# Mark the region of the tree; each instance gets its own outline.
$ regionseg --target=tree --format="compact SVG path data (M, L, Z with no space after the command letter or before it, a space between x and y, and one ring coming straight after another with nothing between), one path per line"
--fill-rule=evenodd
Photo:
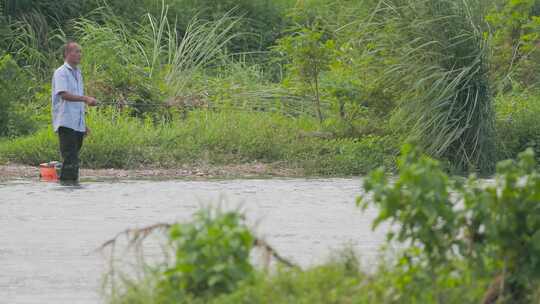
M333 57L335 46L334 41L330 39L324 41L322 32L306 28L302 28L300 31L279 40L276 50L284 54L288 61L287 67L288 75L285 83L291 83L293 87L300 84L300 91L307 91L313 99L318 119L321 124L324 118L321 109L321 98L320 81L321 73L329 69L329 65Z

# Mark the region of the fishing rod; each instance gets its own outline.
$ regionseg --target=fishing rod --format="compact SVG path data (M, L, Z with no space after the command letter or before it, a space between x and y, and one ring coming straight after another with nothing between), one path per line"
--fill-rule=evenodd
M227 106L219 107L207 105L199 106L201 105L185 104L180 104L158 103L132 102L128 101L124 102L122 101L117 102L111 101L98 101L97 106L102 107L106 106L129 107L145 107L156 108L160 107L167 108L193 109L210 110L220 110L240 112L283 112L283 110L275 107L266 107L264 110L260 109L249 108L243 107L233 107ZM299 109L294 109L290 108L286 111L293 113L301 114L306 112ZM258 107L261 108L265 106L263 105Z
M225 108L230 109L231 105L226 106L212 105L212 103L195 104L191 103L177 102L151 102L115 101L98 101L97 106L113 106L150 107L154 107L177 108L208 108L206 109L215 108ZM295 106L302 106L307 104L298 99L288 99L285 103L282 99L281 101L270 104L266 103L251 103L251 107L268 107L278 105L283 105L288 107ZM321 102L321 105L325 106L329 106L331 104L327 102ZM279 97L262 97L265 99L274 99ZM245 106L241 106L239 107L245 108Z
M210 108L211 104L207 103L202 105L196 105L188 103L180 102L144 102L122 101L98 101L98 106L100 105L104 106L108 105L123 106L146 107L179 107L204 108L202 107ZM272 100L279 100L283 104L304 104L309 99L304 96L285 94L287 95L281 95L279 91L275 90L275 92L270 91L266 92L268 94L259 94L250 92L238 93L234 96L243 97L252 97L261 99ZM321 101L321 104L330 104L327 102Z
M97 106L127 106L138 107L142 106L157 107L177 107L181 106L183 107L187 106L187 107L191 106L193 107L194 105L179 104L175 105L166 103L152 103L142 102L120 101L99 101L99 99L96 105Z

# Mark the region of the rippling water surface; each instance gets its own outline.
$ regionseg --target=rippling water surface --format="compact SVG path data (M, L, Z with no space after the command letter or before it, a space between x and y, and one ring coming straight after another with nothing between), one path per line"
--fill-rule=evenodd
M54 184L31 181L19 181L0 184L0 303L100 303L99 289L106 262L103 257L95 251L102 243L122 230L163 222L186 221L203 204L220 204L226 207L242 206L257 235L265 239L284 256L304 266L325 262L332 250L342 248L347 244L352 245L361 256L364 264L372 263L384 238L383 231L371 232L370 225L375 214L374 210L361 211L355 204L356 197L361 194L361 179L272 179L268 180L188 181L155 181L97 182L85 183L80 188L64 187Z

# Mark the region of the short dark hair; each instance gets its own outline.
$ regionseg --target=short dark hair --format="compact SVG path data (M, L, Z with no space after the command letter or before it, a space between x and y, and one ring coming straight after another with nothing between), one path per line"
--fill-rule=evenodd
M63 58L65 59L67 55L68 52L71 51L72 48L74 44L77 44L77 42L72 40L70 40L66 42L63 47Z

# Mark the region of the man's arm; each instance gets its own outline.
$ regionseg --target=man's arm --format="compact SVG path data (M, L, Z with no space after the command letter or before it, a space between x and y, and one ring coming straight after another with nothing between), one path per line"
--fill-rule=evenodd
M68 77L66 73L60 71L56 71L53 76L53 80L54 94L61 96L64 100L72 102L85 102L89 106L94 106L97 104L97 100L93 97L85 96L81 96L69 93L68 89Z
M93 97L87 96L81 96L72 94L66 91L63 91L58 93L64 100L74 102L84 102L88 105L90 106L94 106L97 104L97 100Z

